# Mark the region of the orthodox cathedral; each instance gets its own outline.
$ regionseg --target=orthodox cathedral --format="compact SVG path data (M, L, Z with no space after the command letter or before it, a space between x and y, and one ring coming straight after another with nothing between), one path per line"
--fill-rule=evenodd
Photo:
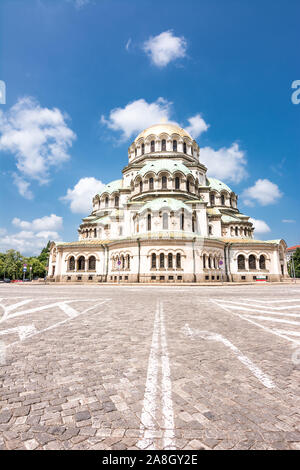
M283 240L260 241L254 238L254 228L248 217L239 211L237 202L238 196L223 182L207 176L207 169L201 162L201 149L187 131L171 123L161 123L148 128L139 134L128 149L128 165L122 170L122 177L106 185L102 191L94 196L92 213L83 219L78 229L78 241L52 243L50 253L48 279L53 281L102 282L178 283L209 282L235 282L263 280L270 281L279 281L288 276L285 257L286 245Z

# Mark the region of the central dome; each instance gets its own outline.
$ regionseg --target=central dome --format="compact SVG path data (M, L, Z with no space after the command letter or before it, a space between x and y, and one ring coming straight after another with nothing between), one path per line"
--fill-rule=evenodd
M167 122L165 123L161 123L153 125L149 127L144 130L136 137L135 142L142 138L146 139L148 136L153 134L156 135L164 134L164 133L169 135L176 134L177 134L182 137L187 137L192 140L194 140L193 139L187 131L181 128L177 125L173 123L169 123Z

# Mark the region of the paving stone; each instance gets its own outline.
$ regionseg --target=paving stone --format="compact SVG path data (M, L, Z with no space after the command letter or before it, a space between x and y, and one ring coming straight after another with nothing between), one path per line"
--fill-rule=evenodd
M28 415L30 410L30 406L22 406L15 409L14 410L13 415L16 417L23 417Z
M25 441L24 444L27 450L34 450L39 446L39 442L35 439L32 439Z
M5 410L1 412L0 413L0 424L4 424L9 422L12 416L12 412L9 410Z
M88 411L83 411L79 412L75 414L75 418L76 422L85 421L90 419L91 417L90 412Z

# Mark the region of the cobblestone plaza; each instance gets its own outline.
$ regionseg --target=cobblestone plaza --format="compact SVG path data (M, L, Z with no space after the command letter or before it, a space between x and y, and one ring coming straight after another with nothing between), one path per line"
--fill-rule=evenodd
M1 368L0 407L0 448L5 449L300 449L299 390L300 360L300 284L263 284L238 286L154 286L2 285L0 289L1 304L0 319Z

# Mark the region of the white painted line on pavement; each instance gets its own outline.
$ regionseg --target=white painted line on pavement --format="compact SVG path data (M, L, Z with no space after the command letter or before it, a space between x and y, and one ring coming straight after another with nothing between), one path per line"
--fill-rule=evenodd
M34 300L31 298L20 301L14 304L10 304L10 305L4 307L6 312L9 312L19 307L20 306L24 305Z
M298 332L287 330L280 330L276 329L277 332L287 334L293 336L295 336L300 337L300 332Z
M273 307L269 305L267 306L262 305L264 304L254 305L253 304L253 303L240 302L235 301L231 301L224 299L222 299L222 303L236 305L246 306L257 307L265 309L278 310L278 311L287 309L300 308L300 305L296 305L279 307Z
M229 307L234 310L238 310L256 313L261 313L275 315L282 316L286 316L290 317L299 318L300 316L300 314L295 314L280 312L276 312L267 310L263 310L241 306L246 304L237 304L235 305L231 304L229 305L224 303L223 299L222 302L219 303L219 305L222 304Z
M164 319L163 303L161 301L160 306L160 316L161 338L161 344L162 354L161 358L162 364L162 395L164 424L165 431L164 432L164 450L169 449L176 449L174 442L174 417L172 397L172 385L170 375L170 368L166 334L165 330Z
M300 345L300 341L295 340L273 330L272 329L260 324L249 317L233 312L228 308L219 303L215 300L211 299L211 302L218 306L220 308L231 314L251 323L268 332L272 334L280 337L290 342Z
M226 346L236 355L238 360L244 364L252 373L265 387L270 388L274 388L275 386L271 379L257 366L246 356L233 344L227 339L221 335L207 331L192 330L187 323L183 329L185 333L189 336L196 336L208 340L220 342Z
M293 321L289 320L276 318L272 317L261 316L253 315L243 315L247 318L253 318L265 321L269 321L274 322L283 323L300 326L300 322Z
M265 300L247 299L243 299L253 302L262 303L263 301L263 304L268 303L274 303L291 302L300 302L300 299L290 299L272 300Z
M12 328L5 330L0 331L0 335L4 335L16 333L18 334L21 341L30 336L37 331L34 325L32 324L33 325L28 325L20 326Z
M61 301L58 305L61 310L65 313L71 318L73 318L77 316L79 312L75 310L75 309L66 303L62 302Z
M50 326L41 330L37 330L33 333L26 336L27 337L22 339L26 339L35 336L51 330L82 315L99 306L111 300L112 299L108 299L106 300L96 304L93 306L81 312L77 315L77 317L68 317L68 318ZM17 341L7 345L6 348L10 347L19 343L21 341Z
M157 386L158 372L159 341L159 303L157 307L154 320L152 339L148 363L147 377L146 381L142 412L141 417L140 434L140 438L137 445L140 449L155 449L152 437L145 437L150 435L148 431L155 431L156 427L155 425L156 407ZM152 436L154 433L150 433Z
M159 390L161 390L162 413L164 430L163 435L164 449L176 449L174 442L175 433L174 432L174 418L172 398L172 388L170 374L170 368L168 351L164 320L163 303L158 301L154 321L152 340L149 357L146 384L141 417L140 434L140 438L136 446L142 449L155 449L154 439L156 430L158 430L157 419L157 415L158 407L157 402ZM161 367L161 387L158 383L158 379L159 363Z
M18 312L13 313L9 315L4 314L4 316L0 319L0 323L4 322L4 321L8 320L24 315L41 311L46 310L50 308L57 307L62 308L62 305L68 304L74 302L89 302L92 300L88 299L84 299L80 300L76 299L71 299L73 300L66 300L62 302L56 302L36 307L27 310L23 310ZM73 313L76 312L75 309ZM69 310L70 314L71 310ZM69 313L68 316L70 316Z

